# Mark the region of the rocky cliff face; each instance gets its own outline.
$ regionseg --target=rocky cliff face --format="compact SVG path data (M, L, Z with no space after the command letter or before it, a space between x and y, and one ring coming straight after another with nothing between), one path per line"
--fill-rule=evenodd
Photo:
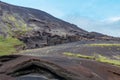
M28 8L17 6L12 5L2 2L0 2L0 35L6 37L10 36L15 37L19 39L25 43L26 45L25 49L26 48L33 48L46 46L59 44L76 41L87 39L95 39L96 35L94 35L84 30L77 27L76 25L72 24L69 23L56 18L51 15L50 15L47 13L39 10ZM100 38L105 36L106 35L101 35Z

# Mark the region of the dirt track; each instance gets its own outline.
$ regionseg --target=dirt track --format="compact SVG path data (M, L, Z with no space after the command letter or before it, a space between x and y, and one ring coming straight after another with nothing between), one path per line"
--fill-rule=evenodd
M65 52L69 52L77 54L89 55L92 56L100 54L101 55L115 59L117 59L113 56L117 56L120 55L120 46L116 46L110 47L112 46L103 47L99 46L101 47L95 46L89 46L89 44L93 44L98 43L96 44L101 43L110 43L108 44L113 43L117 43L115 42L111 42L113 41L109 42L96 41L98 42L90 41L79 41L81 42L76 42L65 44L53 46L41 48L37 49L27 50L20 53L21 54L25 55L38 56L64 56L63 53Z

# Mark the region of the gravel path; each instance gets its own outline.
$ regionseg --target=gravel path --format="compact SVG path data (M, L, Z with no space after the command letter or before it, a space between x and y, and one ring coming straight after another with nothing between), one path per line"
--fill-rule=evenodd
M46 47L42 48L27 50L20 52L20 54L24 55L39 56L50 56L48 57L57 56L64 56L63 53L65 52L69 52L77 54L89 55L92 56L98 54L112 58L115 58L115 56L119 56L120 54L120 50L117 49L120 48L120 47L108 47L110 46L106 47L103 47L89 46L89 44L98 43L104 43L100 41L99 42L89 41L90 42L84 41L79 42L81 41L77 42L76 42L64 44L53 46ZM113 42L103 42L106 43L115 43Z

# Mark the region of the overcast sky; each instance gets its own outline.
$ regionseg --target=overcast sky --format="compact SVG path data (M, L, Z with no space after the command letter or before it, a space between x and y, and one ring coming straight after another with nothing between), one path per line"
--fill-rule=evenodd
M120 0L2 0L2 1L13 4L21 6L29 7L39 9L51 14L56 17L75 24L79 27L89 31L95 31L106 34L114 36L119 36L120 38Z

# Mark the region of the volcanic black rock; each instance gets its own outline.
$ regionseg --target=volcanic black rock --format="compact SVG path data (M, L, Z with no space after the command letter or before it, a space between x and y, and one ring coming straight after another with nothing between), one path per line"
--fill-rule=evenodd
M61 57L33 57L27 56L15 55L12 55L8 56L4 56L0 57L0 64L1 62L0 71L0 80L37 80L35 79L42 80L119 80L120 78L120 68L110 65L89 60L73 58ZM9 57L9 61L8 59Z

